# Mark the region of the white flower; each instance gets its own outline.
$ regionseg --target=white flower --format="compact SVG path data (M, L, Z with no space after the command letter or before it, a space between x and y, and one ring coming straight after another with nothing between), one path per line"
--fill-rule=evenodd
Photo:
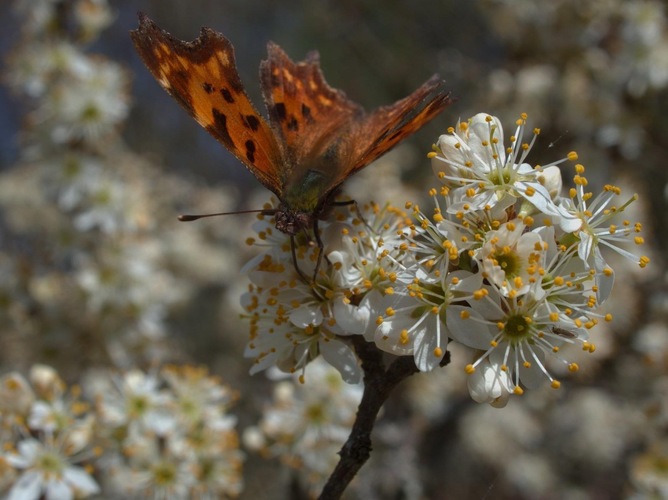
M467 373L473 374L481 363L488 359L492 368L498 371L508 372L514 384L513 393L523 394L520 382L526 387L535 388L545 380L549 380L553 388L558 388L561 383L552 377L545 364L545 355L550 354L558 361L567 365L570 371L578 371L577 363L570 363L559 356L560 346L566 343L580 343L584 349L593 352L594 348L587 340L588 336L582 319L569 317L556 311L547 301L542 293L529 293L519 297L506 297L492 287L484 287L475 294L475 300L469 302L471 306L459 305L452 306L451 323L450 329L453 339L465 345L483 351L477 360L466 367Z
M496 286L503 295L511 297L524 294L528 292L532 284L541 279L539 271L544 264L545 252L541 238L538 234L531 232L525 232L526 226L521 220L514 220L504 224L497 230L486 233L486 240L482 247L476 254L476 259L480 264L485 277Z
M341 372L345 379L354 383L360 380L361 375L355 355L349 346L336 338L336 334L331 329L336 324L331 314L330 304L314 294L310 286L298 281L280 288L271 288L260 292L252 291L242 296L242 303L250 315L251 339L245 351L245 357L255 357L255 363L251 370L252 374L266 369L274 365L288 373L303 370L307 364L320 354ZM326 318L322 309L329 314Z
M522 142L526 124L526 114L517 120L517 130L510 140L512 145L505 150L502 124L498 118L480 112L468 121L458 123L457 130L450 128L448 135L442 135L437 142L436 151L430 153L433 169L441 181L453 191L452 195L456 201L447 208L452 213L489 209L500 203L505 209L521 197L534 207L519 214L522 218L536 210L558 218L560 224L565 231L573 231L579 228L580 221L555 204L548 190L544 187L543 169L560 163L569 158L564 158L545 166L534 168L525 161L540 131L534 128L531 144Z
M310 483L314 492L318 490L322 483L329 475L338 460L337 454L347 437L362 396L363 388L360 384L345 383L337 372L320 359L308 365L305 375L308 385L294 381L282 381L275 386L273 400L270 406L266 408L259 426L248 430L245 437L258 449L273 456L278 456L286 463L294 467L303 478Z
M204 367L185 366L168 366L162 372L162 376L168 384L169 388L173 391L174 397L170 406L174 406L181 424L188 430L195 428L203 423L211 427L223 429L234 423L225 412L232 402L233 394L231 390L214 377L208 375L208 371Z
M74 139L96 140L113 130L114 127L125 119L129 110L127 90L127 76L117 64L108 61L89 58L86 65L79 66L77 73L70 74L66 85L58 86L52 98L47 102L48 106L41 111L57 123L52 132L52 137L58 144Z
M504 407L508 400L514 389L514 384L508 372L501 370L494 366L487 360L485 360L477 366L475 371L469 375L467 382L469 392L473 400L479 403L488 403L495 407Z
M398 355L413 355L417 368L421 371L429 371L437 367L445 355L448 339L451 335L453 313L451 309L454 303L472 299L474 293L482 284L482 275L464 271L455 271L445 274L436 269L431 275L419 270L409 270L415 274L415 279L404 288L397 288L392 295L384 297L371 307L378 312L377 327L375 334L375 343L380 349Z
M99 399L98 406L98 413L107 426L114 427L140 425L160 435L168 433L175 426L175 417L169 411L167 405L171 400L170 395L160 388L160 379L154 375L148 375L138 370L132 370L114 380L116 391L108 390L97 395Z
M338 338L356 334L369 334L371 318L366 297L381 290L389 293L397 278L397 272L404 269L403 258L409 256L402 234L406 225L404 213L388 206L382 208L372 203L362 209L361 217L354 212L340 216L336 222L321 224L321 237L326 245L318 272L312 283L307 277L313 275L318 261L318 249L295 242L296 264L304 276L299 276L295 269L290 241L286 235L276 234L267 220L257 224L258 238L254 240L269 248L265 253L253 259L244 267L254 285L242 298L242 304L248 312L251 329L251 339L246 350L246 356L256 358L251 374L275 366L288 373L304 369L308 363L320 355L339 370L346 381L356 384L361 378L361 372L355 355L349 345Z
M621 195L621 189L611 185L606 185L601 193L595 197L591 192L584 192L587 180L583 175L585 167L578 163L574 180L576 187L571 189L569 198L563 199L562 206L572 214L580 219L582 223L578 231L573 233L577 239L577 253L579 257L586 266L596 271L597 297L599 304L605 301L611 292L614 280L614 271L607 264L601 252L601 247L606 247L643 267L649 263L649 259L645 256L638 257L634 254L620 247L620 243L641 245L645 241L639 234L643 227L639 222L633 223L627 220L621 221L621 226L613 223L626 208L638 198L635 194L620 206L613 204L617 196ZM572 243L573 239L566 235L563 239L565 244Z
M7 418L11 415L21 416L25 417L28 413L35 399L35 395L27 380L20 374L16 372L12 372L0 377L0 418Z
M23 500L38 499L43 496L50 500L66 500L88 496L100 492L99 486L84 468L72 465L71 459L65 451L68 448L52 442L43 443L35 439L28 438L18 442L17 453L6 454L7 461L14 467L23 471L8 493L7 500Z
M95 37L101 31L111 24L115 18L106 0L85 0L76 3L74 6L76 18L85 39L89 39Z

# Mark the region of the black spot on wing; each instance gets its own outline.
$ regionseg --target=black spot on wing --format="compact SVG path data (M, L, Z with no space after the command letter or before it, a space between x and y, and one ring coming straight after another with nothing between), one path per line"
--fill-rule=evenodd
M273 108L273 116L280 121L284 121L287 117L287 115L286 108L284 103L276 103Z
M212 108L212 113L214 120L214 125L207 127L210 133L219 139L226 147L232 151L236 149L233 141L226 126L227 119L226 115L215 108Z
M202 85L203 88L206 93L209 94L213 93L215 89L214 88L212 84L207 82L204 82Z
M253 131L257 131L260 125L260 121L257 116L253 115L244 115L246 116L241 115L242 121L245 125Z
M291 117L287 125L288 130L294 131L298 131L299 128L299 124L297 120L294 116L291 116Z
M308 123L312 123L314 121L313 116L312 116L310 107L305 104L302 104L301 109L302 116L305 118Z
M252 140L248 140L245 142L246 152L246 158L248 159L250 163L254 163L254 154L256 150L256 148L255 144Z
M230 104L235 102L234 98L230 92L228 88L221 88L220 92L223 98Z
M236 74L236 78L232 78L228 79L228 81L232 89L235 93L244 93L245 89L243 84L239 78Z

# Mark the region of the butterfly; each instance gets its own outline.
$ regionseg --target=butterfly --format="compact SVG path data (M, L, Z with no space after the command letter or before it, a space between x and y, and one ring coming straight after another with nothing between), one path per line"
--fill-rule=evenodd
M209 28L202 28L198 38L191 42L181 41L159 27L144 14L139 13L139 28L130 33L138 53L159 84L183 106L190 115L249 169L261 183L279 198L279 207L261 213L274 216L276 228L291 236L295 268L304 279L296 264L294 237L300 232L312 230L321 254L323 249L316 222L334 202L335 195L345 180L381 156L436 117L452 100L439 77L434 75L408 97L369 113L342 92L329 86L320 69L318 52L310 52L304 61L295 63L274 43L268 42L268 58L260 63L260 83L268 114L268 121L257 111L247 96L236 66L233 45L223 35ZM181 220L194 220L199 216L182 216Z

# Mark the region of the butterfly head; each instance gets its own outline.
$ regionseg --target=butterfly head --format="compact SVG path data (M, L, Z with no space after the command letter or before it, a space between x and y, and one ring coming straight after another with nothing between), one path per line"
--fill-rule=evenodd
M314 216L310 213L291 209L286 205L282 203L274 213L275 221L275 227L282 232L292 236L296 235L300 232L312 228L314 224Z

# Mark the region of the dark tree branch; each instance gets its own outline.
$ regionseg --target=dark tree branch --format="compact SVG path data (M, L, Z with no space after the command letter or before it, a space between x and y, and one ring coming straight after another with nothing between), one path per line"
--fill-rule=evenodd
M334 500L339 499L349 484L370 456L372 447L371 442L371 433L380 409L389 396L396 385L413 374L418 372L412 357L408 356L400 357L393 361L387 369L383 361L383 353L372 343L366 342L362 336L352 336L351 342L360 360L364 374L364 391L352 429L347 441L339 452L340 460L323 489L319 500Z

